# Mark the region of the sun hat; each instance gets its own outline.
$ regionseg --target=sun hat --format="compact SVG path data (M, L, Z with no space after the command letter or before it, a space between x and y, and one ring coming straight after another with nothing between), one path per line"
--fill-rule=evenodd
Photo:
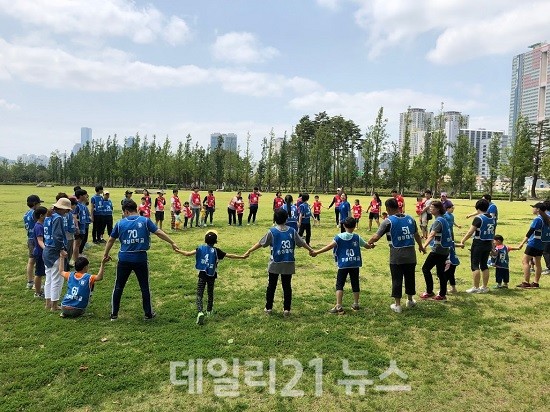
M59 209L71 210L71 200L67 198L60 198L54 205L53 203L53 207Z

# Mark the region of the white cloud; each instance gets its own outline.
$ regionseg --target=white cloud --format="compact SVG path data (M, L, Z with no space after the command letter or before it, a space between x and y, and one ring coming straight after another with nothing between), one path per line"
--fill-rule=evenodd
M112 91L172 87L183 87L200 84L219 83L223 89L230 92L253 96L280 95L287 92L298 93L309 92L322 88L315 82L304 78L283 76L274 74L231 69L207 69L192 65L188 65L176 67L155 65L135 60L131 55L116 49L107 49L88 55L84 58L73 55L59 48L41 47L32 47L10 43L0 38L0 56L4 57L0 63L0 73L7 73L13 78L50 88L71 88L92 91Z
M333 11L338 9L339 7L339 2L340 4L341 0L316 0L318 5L321 7L326 8Z
M271 59L279 55L279 51L272 47L266 47L262 46L256 37L252 33L242 32L232 32L217 37L215 42L212 47L212 53L214 58L218 60L223 61L240 64L260 63Z
M399 47L416 40L419 36L435 34L438 38L426 57L431 61L438 64L459 62L485 55L508 54L521 50L530 44L550 37L550 28L546 18L550 13L550 2L543 0L524 0L520 2L513 0L501 0L492 2L475 0L353 0L359 7L355 14L356 24L368 32L369 38L367 43L370 58L376 58L388 49Z
M161 38L173 45L183 43L190 38L190 30L185 21L175 16L166 17L158 9L151 5L139 9L133 1L123 0L80 0L62 1L40 0L0 0L0 13L7 15L26 24L49 30L59 34L66 34L71 33L97 37L113 36L118 37L127 37L137 43L153 43L157 38Z
M16 104L7 102L6 100L2 99L0 99L0 109L11 110L17 110L21 108Z

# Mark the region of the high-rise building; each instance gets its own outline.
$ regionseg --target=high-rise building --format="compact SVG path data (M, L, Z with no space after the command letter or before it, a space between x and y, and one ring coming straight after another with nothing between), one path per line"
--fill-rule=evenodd
M515 140L515 126L520 115L527 118L530 123L537 123L550 117L550 91L548 83L550 79L549 49L550 45L546 43L537 43L530 46L531 50L525 53L514 56L512 64L512 74L510 107L508 131L511 141Z
M223 139L222 148L227 151L233 152L237 152L237 135L234 133L212 133L210 139L210 146L211 150L216 149L218 145L218 141L220 137Z
M468 129L469 125L469 116L456 111L448 111L443 113L445 122L445 134L447 139L446 154L448 160L451 165L454 155L454 147L456 144L460 129Z
M460 129L459 133L466 136L469 140L470 145L476 148L476 154L477 174L483 179L488 177L489 171L487 160L487 157L489 153L489 144L496 134L500 134L500 145L501 159L504 149L508 143L508 136L504 134L504 131L500 131L481 129L473 130L475 129Z
M433 124L434 115L433 112L426 112L426 109L416 108L409 108L406 112L400 113L399 142L399 148L401 149L404 139L406 127L406 121L408 117L408 129L410 133L411 149L411 155L412 157L416 156L422 152L424 148L424 137L426 132L430 126L428 125Z
M92 139L92 129L87 127L81 127L81 142L80 140L81 148L83 145L84 147L86 143L91 143Z

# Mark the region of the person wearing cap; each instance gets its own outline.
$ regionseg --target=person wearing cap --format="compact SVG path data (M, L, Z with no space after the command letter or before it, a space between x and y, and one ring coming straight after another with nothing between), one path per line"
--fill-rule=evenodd
M63 217L67 214L71 212L71 201L64 197L57 200L53 207L51 216L46 217L44 224L44 244L43 257L45 268L46 276L44 288L44 296L46 300L46 308L54 311L59 309L58 303L60 298L61 290L63 283L63 279L60 273L59 262L61 257L67 257L67 241Z
M215 246L218 240L218 233L214 230L208 230L205 235L205 244L198 246L195 250L189 251L185 251L177 249L176 252L186 256L195 256L195 267L198 271L198 279L196 296L197 312L196 324L203 325L205 316L203 309L203 298L205 287L207 288L208 299L207 306L206 315L211 316L213 311L214 289L215 280L218 274L217 270L218 262L226 257L233 259L245 259L246 255L239 255L227 253Z
M546 212L546 206L543 202L539 202L531 206L533 208L532 212L535 216L525 237L518 247L520 248L527 243L522 262L524 280L516 287L523 288L538 288L542 270L541 265L541 259L544 249L544 244L550 241L550 217ZM530 261L533 259L535 263L535 269L534 282L530 283Z
M445 210L448 210L451 206L452 208L453 204L452 202L448 197L446 192L441 192L440 195L440 200L442 203Z
M102 204L103 214L103 223L100 229L100 243L106 243L104 236L105 228L107 231L107 235L108 237L113 228L113 204L110 198L110 192L104 189L103 196Z
M485 293L489 292L488 284L489 278L488 259L492 250L496 224L495 218L488 213L489 203L486 199L480 199L475 203L476 214L469 230L464 236L459 244L455 244L455 247L464 248L465 241L473 236L470 258L473 282L473 286L465 291L468 293ZM480 287L480 279L482 283Z
M92 242L96 245L100 243L101 237L101 230L103 226L103 186L97 185L95 188L95 194L90 200L90 213L92 224Z
M27 278L26 288L30 290L33 288L34 284L35 260L33 253L35 247L34 236L34 227L35 223L34 216L34 212L43 202L38 195L30 195L27 199L27 205L29 209L23 216L24 227L27 233L27 239L28 259L26 268Z
M335 196L333 197L332 201L328 207L329 210L334 204L335 210L336 226L340 228L340 209L342 189L341 188L337 188L337 192Z
M147 251L150 247L151 240L150 235L152 233L172 246L174 250L179 249L174 241L148 218L139 215L137 204L131 199L122 204L124 217L116 223L105 246L103 261L112 259L109 254L116 240L120 240L120 248L116 272L115 285L113 290L111 302L112 306L110 319L114 321L118 318L121 299L125 286L132 271L135 273L141 290L144 315L146 321L156 316L152 309L149 284L149 269Z
M133 192L134 191L126 190L125 192L125 196L121 201L121 209L122 207L126 201L131 200L131 199ZM122 211L122 216L124 219L124 214Z

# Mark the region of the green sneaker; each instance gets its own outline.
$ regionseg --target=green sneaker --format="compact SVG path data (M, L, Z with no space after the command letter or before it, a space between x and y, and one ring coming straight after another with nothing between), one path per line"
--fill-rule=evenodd
M204 323L204 318L205 316L203 312L199 312L197 316L196 323L199 325L203 325Z

